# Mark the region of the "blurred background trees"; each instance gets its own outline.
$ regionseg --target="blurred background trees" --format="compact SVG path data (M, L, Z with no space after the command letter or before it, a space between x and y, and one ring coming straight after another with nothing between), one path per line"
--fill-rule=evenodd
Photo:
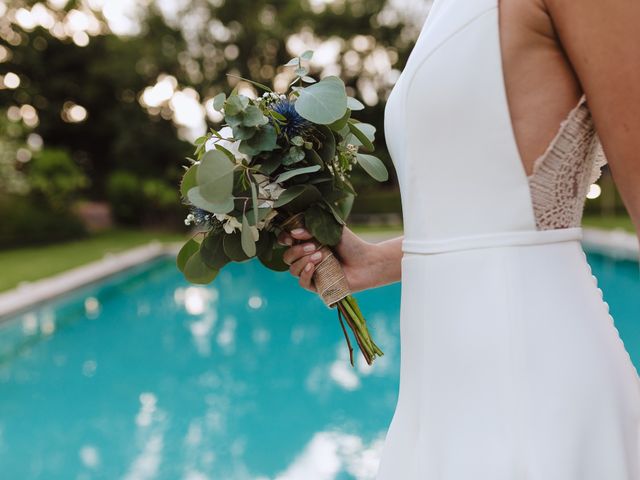
M341 75L351 93L368 105L361 119L377 126L377 153L391 167L385 147L383 127L384 103L403 66L429 9L431 1L389 0L51 0L44 1L0 0L0 219L0 245L57 240L80 235L83 229L75 214L78 203L108 202L115 221L126 225L182 226L183 210L179 203L177 186L184 158L191 153L190 142L210 127L219 128L221 117L211 106L212 97L237 85L243 94L256 95L254 87L236 78L242 75L284 91L294 74L280 65L309 48L315 51L311 65L314 76ZM400 213L400 203L393 167L390 180L373 194L364 190L354 205L354 213ZM613 212L620 207L614 189L607 189L605 203Z

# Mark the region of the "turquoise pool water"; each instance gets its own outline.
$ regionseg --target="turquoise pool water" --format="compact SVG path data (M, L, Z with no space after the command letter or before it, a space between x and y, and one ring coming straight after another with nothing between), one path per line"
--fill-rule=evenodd
M387 352L372 368L360 362L354 371L348 363L343 336L333 310L327 309L315 295L300 289L292 276L270 272L255 261L228 266L211 287L188 286L170 259L161 259L23 314L0 326L0 473L3 480L162 479L213 480L337 480L373 478L386 429L396 402L399 362L399 284L357 294L379 345ZM636 367L640 365L640 281L637 264L591 254L589 260Z

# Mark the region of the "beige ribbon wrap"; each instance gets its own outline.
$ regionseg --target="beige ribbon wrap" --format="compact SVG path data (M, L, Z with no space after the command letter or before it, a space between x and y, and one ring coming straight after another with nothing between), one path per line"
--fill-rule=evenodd
M330 248L326 245L322 245L319 250L323 252L323 260L317 265L312 278L315 286L325 305L331 308L342 299L351 294L344 272L340 263ZM290 217L280 226L288 232L296 228L305 228L303 213L299 213Z

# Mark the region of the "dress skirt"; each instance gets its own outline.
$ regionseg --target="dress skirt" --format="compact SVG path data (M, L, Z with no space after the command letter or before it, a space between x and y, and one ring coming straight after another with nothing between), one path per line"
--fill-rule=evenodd
M401 365L399 394L396 409L385 440L377 480L640 480L640 379L623 344L578 240L551 243L473 248L425 254L405 252L402 259L401 334Z

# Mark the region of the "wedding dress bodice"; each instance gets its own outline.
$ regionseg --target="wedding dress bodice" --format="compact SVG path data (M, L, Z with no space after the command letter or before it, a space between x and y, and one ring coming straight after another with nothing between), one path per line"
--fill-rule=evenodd
M542 156L535 160L533 174L527 177L514 136L504 84L498 24L497 0L436 0L405 67L388 100L385 116L385 131L388 145L400 182L405 224L405 246L469 236L554 229L569 229L566 235L575 234L580 224L586 195L591 184L597 179L606 160L584 95L562 123L556 135Z

